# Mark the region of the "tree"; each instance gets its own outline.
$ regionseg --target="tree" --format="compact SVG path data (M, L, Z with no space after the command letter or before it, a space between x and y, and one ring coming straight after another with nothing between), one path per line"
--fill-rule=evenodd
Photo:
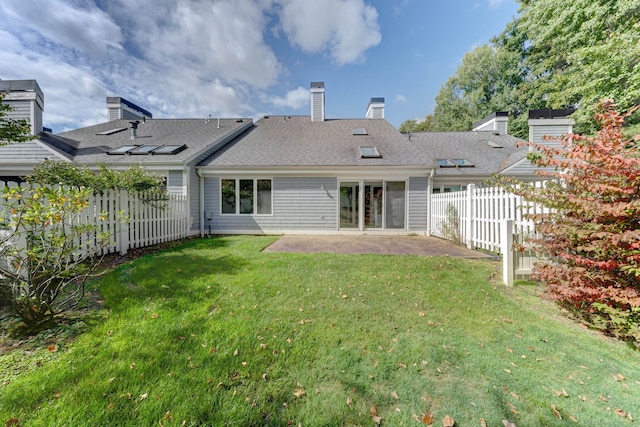
M529 185L513 186L517 181L499 177L501 183L526 200L538 203L552 210L548 213L531 216L539 236L531 240L535 250L549 258L534 268L535 277L544 282L550 295L617 335L640 341L640 205L640 134L634 139L625 139L622 127L629 114L619 114L612 101L604 101L594 119L602 126L594 138L575 134L561 137L562 146L528 143L534 148L529 157L535 165L553 169L539 172L541 176L556 179L541 189Z
M158 187L163 182L161 177L147 174L142 167L133 167L125 171L115 171L102 164L96 173L85 167L70 163L48 161L40 165L28 179L30 186L18 187L5 187L2 195L4 202L0 215L0 296L9 299L12 310L30 328L36 328L48 323L57 315L76 306L84 297L86 280L100 273L99 268L111 233L103 231L99 223L108 218L105 212L92 211L91 215L98 219L98 225L88 225L79 220L80 212L96 207L89 204L90 195L112 189L126 189L132 191L142 191ZM157 199L159 192L154 192L154 203Z
M30 328L38 327L50 321L57 314L76 306L83 298L87 279L95 275L108 235L94 225L85 225L77 221L78 214L88 207L88 200L91 190L86 188L78 189L44 186L5 187L2 196L5 200L5 210L0 217L7 218L0 243L0 285L5 294L9 294L13 311Z
M3 102L5 94L0 91L0 146L9 144L15 142L23 142L34 138L30 133L29 121L23 119L21 120L12 119L7 117L8 113L13 110L11 106Z
M492 112L501 111L509 111L513 119L522 112L518 102L518 93L517 89L522 80L518 65L520 59L519 55L499 46L485 44L476 48L465 55L454 76L448 79L441 88L436 98L436 105L434 109L432 126L434 130L471 130L473 122L481 119Z
M403 133L418 132L426 132L434 130L432 125L433 117L432 115L427 115L424 120L419 122L414 119L405 121L401 124L399 128L399 132Z
M577 0L569 2L561 0L521 0L520 14L501 36L495 40L510 50L521 55L520 69L527 74L520 91L534 103L546 103L548 108L579 107L574 117L577 131L594 131L593 113L598 100L605 98L615 98L621 110L626 110L640 102L640 4L635 0Z

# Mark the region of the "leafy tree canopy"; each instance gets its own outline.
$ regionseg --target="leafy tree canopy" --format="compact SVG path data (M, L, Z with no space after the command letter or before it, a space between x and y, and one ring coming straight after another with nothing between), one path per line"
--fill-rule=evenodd
M521 13L489 44L478 47L466 54L456 73L443 84L437 97L433 115L433 130L470 130L472 123L495 111L509 111L511 116L509 126L511 134L523 138L527 137L526 112L531 109L578 107L573 117L576 121L575 131L592 133L597 129L593 117L596 103L603 98L614 99L621 110L627 110L640 102L640 3L636 0L519 0ZM640 113L627 117L627 124L640 123Z

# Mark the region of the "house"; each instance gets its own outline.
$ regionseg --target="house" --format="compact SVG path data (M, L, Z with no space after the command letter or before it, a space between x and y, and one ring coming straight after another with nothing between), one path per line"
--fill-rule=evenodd
M117 169L139 164L165 177L168 191L188 196L192 234L369 233L429 233L430 194L460 190L470 183L481 185L495 173L505 173L535 180L534 170L526 158L527 148L517 146L517 140L508 134L507 113L497 112L476 123L471 132L440 132L401 134L384 118L384 98L370 98L364 118L344 119L327 119L325 112L325 89L323 81L310 84L311 111L308 116L265 116L255 122L249 118L227 119L156 119L150 112L120 97L107 97L108 122L56 134L35 127L39 140L0 148L0 176L26 176L35 165L48 157L93 166L105 164ZM538 113L530 119L532 139L546 134L571 131L571 121L561 114L540 118ZM36 82L28 101L43 108L43 98ZM32 122L38 122L38 118L29 117Z
M384 117L384 99L372 97L364 119L326 119L324 108L324 82L315 82L310 85L311 114L307 116L270 116L261 118L242 135L200 163L196 169L203 178L203 223L219 233L341 233L357 231L396 232L425 231L427 226L429 179L436 165L430 156L398 132Z

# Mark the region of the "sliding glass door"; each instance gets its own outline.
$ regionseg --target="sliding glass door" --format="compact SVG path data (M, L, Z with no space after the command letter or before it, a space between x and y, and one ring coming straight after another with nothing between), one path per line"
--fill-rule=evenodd
M340 183L339 216L339 229L373 230L378 229L392 229L401 230L405 229L406 215L406 188L405 181L344 181Z

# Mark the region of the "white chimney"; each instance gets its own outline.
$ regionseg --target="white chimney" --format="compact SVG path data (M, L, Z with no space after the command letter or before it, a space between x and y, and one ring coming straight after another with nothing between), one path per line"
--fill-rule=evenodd
M122 119L131 120L151 119L153 114L141 107L121 97L107 97L106 99L109 121Z
M366 119L384 119L384 101L385 103L384 97L372 97L368 105L366 115Z
M325 120L325 95L324 82L311 82L310 88L311 104L311 122L321 122Z
M508 134L508 112L496 112L490 114L481 120L480 120L472 124L472 131L491 131L503 134Z
M20 120L25 119L29 121L32 136L33 135L39 135L43 130L44 95L36 80L0 80L0 91L5 95L3 103L12 107L12 111L7 111L7 118L11 119Z
M549 109L543 110L530 110L528 123L529 125L529 141L538 144L542 143L553 146L561 146L560 141L549 141L544 139L545 136L554 137L558 137L572 132L572 127L574 123L573 119L567 117L574 113L574 109L555 110Z

